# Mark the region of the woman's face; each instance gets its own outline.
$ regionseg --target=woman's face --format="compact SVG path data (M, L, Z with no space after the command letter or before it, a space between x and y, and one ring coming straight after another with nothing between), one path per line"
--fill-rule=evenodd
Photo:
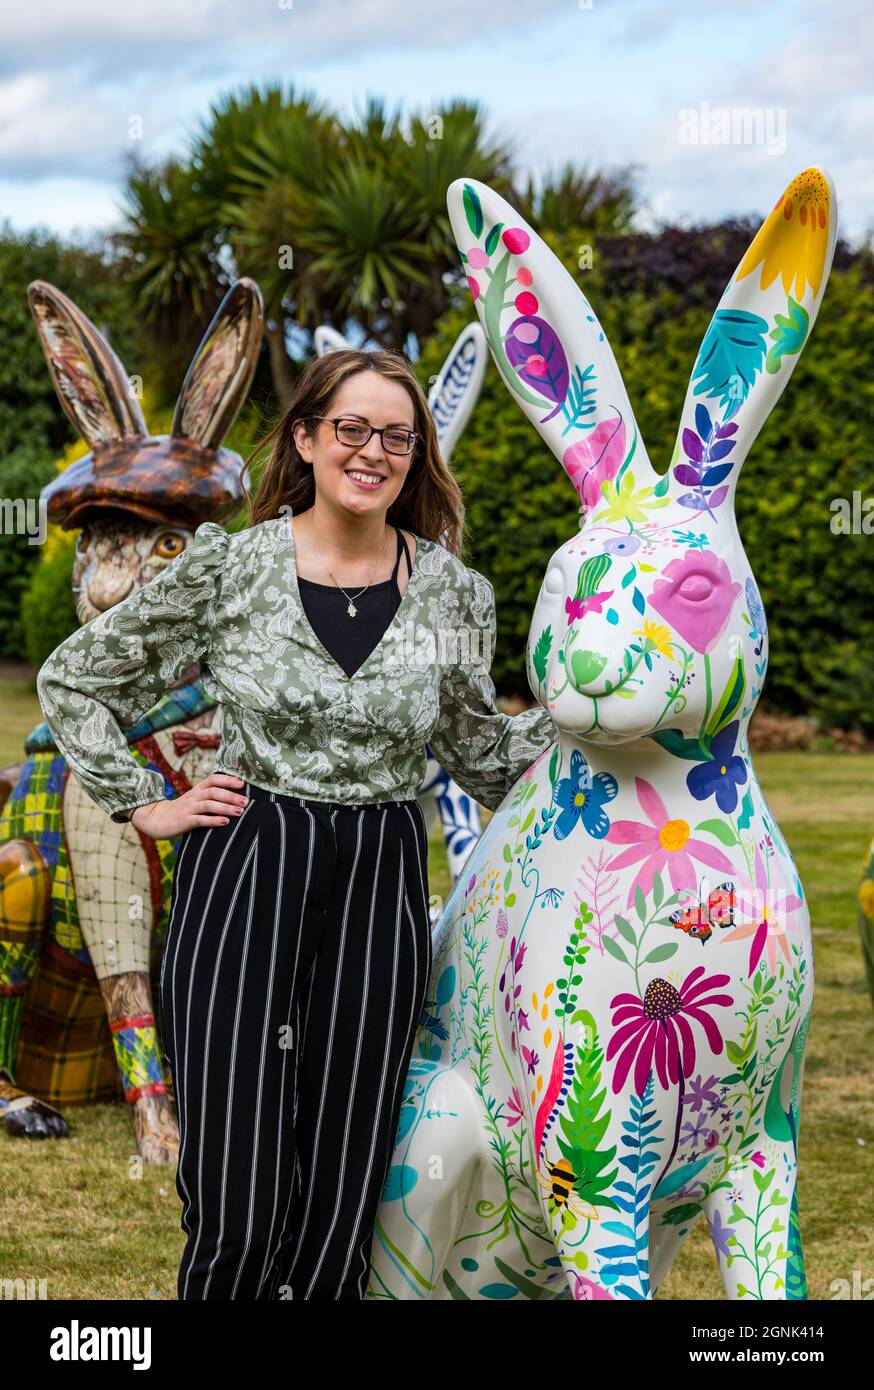
M294 424L294 439L302 458L313 465L315 487L319 497L344 510L360 515L377 512L384 514L402 491L415 454L400 455L386 451L379 436L375 434L362 446L351 446L338 441L333 424L323 421L314 424L314 434L309 436L302 421ZM346 379L334 394L324 412L326 416L350 418L377 428L392 427L412 431L416 429L413 402L405 387L375 371L363 370ZM363 473L368 478L381 480L368 482L354 476Z

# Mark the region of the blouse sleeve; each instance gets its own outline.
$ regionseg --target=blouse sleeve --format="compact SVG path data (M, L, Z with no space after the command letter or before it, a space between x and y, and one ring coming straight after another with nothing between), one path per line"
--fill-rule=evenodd
M483 575L471 570L472 582L457 642L457 661L449 661L442 677L440 714L427 744L436 758L462 788L487 808L495 811L518 779L558 737L556 727L546 711L539 707L511 716L499 710L495 702L496 691L490 673L496 635L495 599L493 586Z
M165 787L161 773L142 767L131 754L124 730L132 727L210 647L213 602L218 593L229 537L222 526L210 522L199 525L188 547L173 559L156 577L70 635L51 653L37 674L37 690L42 709L58 747L83 790L115 821L127 821L135 807L164 799Z

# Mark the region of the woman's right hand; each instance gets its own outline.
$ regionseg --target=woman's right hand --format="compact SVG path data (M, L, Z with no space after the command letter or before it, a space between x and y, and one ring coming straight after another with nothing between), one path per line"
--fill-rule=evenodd
M244 810L249 800L235 789L246 785L243 780L224 773L214 772L180 796L170 799L164 799L135 808L130 819L138 831L155 839L170 839L195 827L225 825Z

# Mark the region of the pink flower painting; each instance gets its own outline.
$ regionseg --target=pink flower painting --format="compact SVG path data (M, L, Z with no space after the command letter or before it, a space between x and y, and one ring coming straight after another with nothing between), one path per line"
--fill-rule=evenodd
M769 888L765 866L758 845L755 854L756 894L745 901L743 893L739 895L737 905L739 915L747 915L748 919L719 937L722 942L751 939L748 974L752 976L766 950L771 971L775 969L778 948L782 953L787 964L791 966L791 956L787 936L790 915L802 907L802 900L795 894L781 893L778 898Z
M698 652L704 654L713 650L726 626L736 597L741 591L741 583L732 581L730 571L725 561L711 551L688 550L683 557L670 561L654 585L649 600L650 606L664 618L674 630Z
M691 971L679 989L662 979L651 980L642 999L631 993L622 993L611 999L614 1032L606 1054L607 1062L618 1055L612 1085L613 1093L621 1092L633 1063L635 1090L642 1096L653 1063L660 1083L665 1090L693 1074L696 1064L696 1047L691 1022L698 1023L702 1027L712 1055L723 1052L723 1040L719 1027L706 1011L717 1006L729 1006L734 1002L731 994L712 993L731 981L728 974L705 976L703 965Z
M615 478L624 459L626 448L626 433L624 420L618 415L600 423L589 436L571 445L564 453L562 463L584 506L592 510L601 500L601 484Z
M610 862L608 868L614 872L643 859L641 866L630 885L627 901L632 902L638 885L646 896L652 891L654 875L666 868L675 892L695 887L697 882L696 861L730 876L735 872L732 863L721 850L691 835L691 827L685 819L671 818L661 797L652 785L642 777L634 779L640 805L651 824L622 820L616 820L605 838L609 843L630 845Z

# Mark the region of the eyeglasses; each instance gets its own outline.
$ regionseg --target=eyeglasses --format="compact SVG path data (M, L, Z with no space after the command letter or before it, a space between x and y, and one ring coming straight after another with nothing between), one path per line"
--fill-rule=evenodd
M408 455L412 452L419 437L417 433L393 426L377 429L362 421L347 417L325 417L313 416L308 418L319 420L333 424L338 442L351 447L363 447L375 433L380 436L382 445L386 452L398 455Z

